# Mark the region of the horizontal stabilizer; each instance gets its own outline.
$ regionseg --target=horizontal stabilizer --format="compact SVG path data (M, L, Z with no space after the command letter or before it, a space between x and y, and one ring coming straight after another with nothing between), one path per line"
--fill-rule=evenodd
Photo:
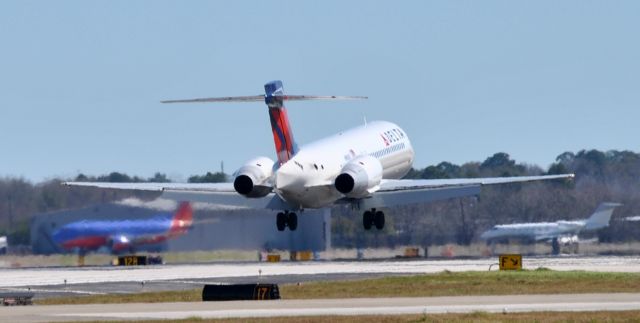
M161 103L218 103L241 102L259 102L265 100L265 95L255 95L253 96L245 96L225 97L203 98L180 100L169 100L161 101ZM281 95L283 101L298 101L321 100L356 100L369 99L365 96L329 96L307 95Z

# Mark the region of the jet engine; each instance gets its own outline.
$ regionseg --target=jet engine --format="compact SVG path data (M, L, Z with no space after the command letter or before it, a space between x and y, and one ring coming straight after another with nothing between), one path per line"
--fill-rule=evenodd
M376 158L369 156L361 156L352 160L343 167L340 174L335 178L335 188L341 193L352 198L362 198L367 196L377 190L382 178L383 171L382 166Z
M273 173L274 161L266 157L258 157L248 162L235 172L234 189L240 194L251 198L263 197L270 193L272 189L272 186L269 182Z

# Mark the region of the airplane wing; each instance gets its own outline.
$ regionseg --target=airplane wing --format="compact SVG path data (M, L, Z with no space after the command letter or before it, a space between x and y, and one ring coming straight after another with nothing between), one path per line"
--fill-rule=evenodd
M236 193L232 183L151 183L147 182L139 183L123 183L101 182L63 182L62 185L69 186L74 186L91 187L109 189L132 190L155 191L180 191L203 192L217 192Z
M383 180L380 185L380 189L367 198L359 199L341 199L337 203L344 203L354 204L361 208L375 208L418 203L423 203L452 198L476 195L480 193L481 186L490 185L573 178L573 174L513 177L445 179L393 180ZM96 182L64 182L63 185L72 186L94 187L109 189L139 190L163 192L163 197L168 199L203 202L248 208L280 210L295 209L289 205L276 194L271 193L261 198L247 198L236 193L232 183L118 183Z
M519 177L466 178L452 179L383 180L380 185L380 189L367 198L348 201L363 209L410 204L430 202L438 200L468 196L479 195L481 186L488 185L515 183L560 179L569 179L575 176L572 174L563 174L561 175L527 176Z
M68 186L101 188L105 189L136 190L162 192L162 197L165 198L178 201L187 201L208 203L245 208L268 209L277 210L296 209L289 205L277 195L273 193L269 193L265 197L257 198L247 198L237 193L234 188L232 183L123 183L99 182L63 182L62 185Z
M379 192L417 189L450 187L474 185L489 185L515 183L537 181L557 179L569 179L575 176L572 174L563 174L559 175L528 176L512 177L501 177L479 178L467 178L445 179L425 179L409 180L405 179L397 180L383 180L380 186Z

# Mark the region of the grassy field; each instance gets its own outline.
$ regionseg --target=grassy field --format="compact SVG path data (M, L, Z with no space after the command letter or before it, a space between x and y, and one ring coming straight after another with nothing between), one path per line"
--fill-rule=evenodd
M417 315L377 316L336 316L314 317L283 317L263 318L221 319L217 320L196 318L197 317L181 320L157 320L143 321L146 323L166 323L171 322L182 323L215 321L216 322L231 323L252 321L250 322L282 322L286 323L293 322L311 323L342 322L369 323L373 321L386 323L399 322L429 323L450 322L504 322L508 323L515 322L609 322L636 322L640 321L640 311L607 311L605 312L540 312L496 314L481 312L477 312L466 314L439 314Z
M373 297L409 297L432 296L485 295L523 294L540 294L614 292L640 292L640 273L602 273L577 271L569 272L562 272L539 269L540 270L504 272L497 271L487 272L447 272L410 276L399 276L360 280L329 282L320 282L280 285L280 294L283 299L348 298ZM168 302L201 301L201 288L188 291L156 292L133 294L104 295L56 298L38 300L37 304L68 304L146 302Z
M485 295L518 294L547 294L570 293L611 292L640 292L640 273L603 273L575 271L571 272L562 272L546 270L533 270L535 271L489 272L448 272L411 276L390 277L359 281L327 282L321 282L299 285L284 285L281 289L281 297L290 299L319 298L367 297L380 297L403 296L407 297L432 296Z

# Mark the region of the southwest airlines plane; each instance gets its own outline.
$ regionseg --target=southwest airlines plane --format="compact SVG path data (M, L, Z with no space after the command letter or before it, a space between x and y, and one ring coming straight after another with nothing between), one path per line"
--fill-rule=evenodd
M160 243L186 233L191 228L193 221L191 204L187 202L182 202L175 213L163 213L147 219L127 220L84 220L68 223L53 232L52 237L54 242L64 249L69 250L77 249L81 254L101 248L106 247L114 254L122 252L134 252L137 247L143 245Z
M454 179L405 180L401 179L413 166L414 152L407 133L398 125L385 121L370 122L359 126L299 147L295 141L284 105L284 101L363 99L367 97L334 96L284 95L282 81L273 81L265 84L265 95L163 101L163 103L250 102L264 101L268 109L276 151L277 161L264 157L258 157L250 160L234 173L234 183L120 183L66 182L72 186L88 186L117 189L162 191L165 198L277 210L276 225L278 230L297 230L297 213L307 209L330 207L335 204L349 204L363 212L363 227L368 230L374 226L378 229L383 229L386 217L380 208L403 204L420 203L463 196L478 195L482 185L533 181L574 177L571 174L540 176Z

